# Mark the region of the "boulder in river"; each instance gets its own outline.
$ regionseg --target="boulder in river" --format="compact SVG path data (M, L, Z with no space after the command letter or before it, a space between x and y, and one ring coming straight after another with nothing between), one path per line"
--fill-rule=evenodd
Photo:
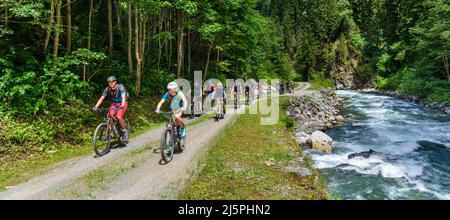
M448 149L445 145L432 142L424 140L420 140L422 141L418 141L417 144L419 144L422 149L426 150L439 149L448 150Z
M348 157L348 159L353 159L357 157L359 157L366 158L366 159L371 157L372 155L377 153L376 151L370 150L369 151L365 151L363 152L350 154Z
M300 132L295 135L295 139L296 139L300 146L300 147L311 146L312 142L311 144L311 139L310 135L309 135L304 132Z
M331 145L333 141L331 137L330 137L326 134L320 131L315 131L311 136L312 148L315 150L322 151L329 154L332 153L332 147Z
M450 107L446 107L445 110L446 113L449 114L450 114Z

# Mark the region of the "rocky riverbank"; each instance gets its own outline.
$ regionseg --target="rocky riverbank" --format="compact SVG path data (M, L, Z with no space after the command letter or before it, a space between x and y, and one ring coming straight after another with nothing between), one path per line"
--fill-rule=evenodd
M338 109L343 100L335 95L334 90L323 90L319 92L311 92L302 96L292 98L289 102L289 106L287 111L287 115L294 119L297 125L297 130L295 134L295 137L301 147L306 147L321 151L328 153L332 153L332 144L333 140L322 131L333 127L341 123L345 120Z
M412 95L400 93L401 92L396 91L378 90L370 89L368 90L363 90L363 92L375 94L379 95L383 95L397 98L409 101L424 106L424 107L442 111L448 114L450 114L450 103L444 102L442 103L430 102L425 99Z

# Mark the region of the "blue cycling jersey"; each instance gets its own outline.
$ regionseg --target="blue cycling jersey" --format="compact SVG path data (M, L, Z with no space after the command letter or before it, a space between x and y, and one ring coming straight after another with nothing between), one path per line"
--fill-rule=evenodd
M170 102L170 106L172 110L178 110L182 108L184 103L183 104L183 100L184 94L180 91L179 90L175 96L171 96L169 92L167 92L163 95L162 99Z

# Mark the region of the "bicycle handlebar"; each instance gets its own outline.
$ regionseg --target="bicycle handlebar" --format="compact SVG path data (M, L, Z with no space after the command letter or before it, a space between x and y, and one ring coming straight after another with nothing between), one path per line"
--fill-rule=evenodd
M170 115L174 113L172 111L166 112L161 111L159 114L162 115Z
M118 107L120 108L99 108L98 111L100 111L100 112L113 110L118 111L124 108L122 107Z

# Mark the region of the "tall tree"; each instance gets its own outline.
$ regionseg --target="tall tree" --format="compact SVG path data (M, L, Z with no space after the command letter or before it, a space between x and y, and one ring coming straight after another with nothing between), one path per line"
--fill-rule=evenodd
M93 0L90 0L89 3L89 7L88 24L88 32L87 45L87 49L90 50L91 50L91 38L92 26L93 8ZM85 81L87 80L89 76L88 67L87 65L83 65L83 81Z
M112 16L112 4L111 0L108 0L107 3L107 11L108 29L108 36L109 41L108 52L111 57L113 53L113 33Z
M135 5L135 45L136 65L135 86L136 92L136 96L139 96L141 91L141 82L143 71L144 52L145 48L146 34L146 19L144 15L143 17L142 10L140 7L142 5L137 3Z
M50 16L47 27L46 35L44 43L43 54L46 55L48 50L48 46L50 41L51 33L53 27L54 19L54 4L53 0L51 0L50 3Z
M117 29L120 34L121 40L121 42L123 42L122 27L121 15L120 0L114 0L114 5L116 14L117 24Z
M72 19L71 4L71 0L67 0L67 42L66 49L68 54L70 54L72 49Z
M59 44L59 40L61 29L61 16L62 0L58 0L57 2L56 17L56 21L54 37L53 56L55 62L58 55Z
M4 1L3 6L4 6L3 10L4 8L4 26L7 27L8 25L8 15L9 17L8 10L8 1Z
M128 26L128 42L127 46L128 52L128 70L129 74L131 74L133 73L133 69L132 50L132 0L128 0L127 5Z
M183 64L184 56L184 32L183 34L184 26L183 28L184 22L184 15L183 11L180 11L177 17L178 17L178 41L177 63L177 78L180 78L181 76Z

